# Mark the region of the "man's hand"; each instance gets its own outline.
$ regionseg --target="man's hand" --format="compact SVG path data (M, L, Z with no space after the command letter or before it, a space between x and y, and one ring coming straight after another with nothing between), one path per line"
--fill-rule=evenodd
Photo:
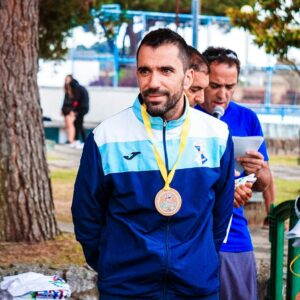
M253 190L256 191L261 192L265 191L271 182L271 172L267 161L264 161L264 158L262 154L257 151L247 151L246 156L238 157L236 159L242 166L244 169L246 174L248 175L252 173L254 173L257 179L253 186Z
M252 189L251 189L253 184L249 182L247 182L243 185L236 186L234 196L234 207L239 208L240 206L244 206L251 198L252 196Z
M266 162L264 161L264 157L260 152L256 151L247 151L246 156L237 157L236 160L241 164L245 171L245 172L247 175L252 173L256 174L265 166Z

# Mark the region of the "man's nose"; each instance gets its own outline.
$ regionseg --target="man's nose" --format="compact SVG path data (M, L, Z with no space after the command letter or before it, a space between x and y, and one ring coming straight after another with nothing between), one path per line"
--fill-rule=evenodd
M149 80L148 84L150 88L156 88L160 87L160 77L158 73L154 72L153 72L150 77Z
M204 90L200 90L202 91L198 92L196 97L195 98L195 102L198 104L200 104L204 102Z
M226 97L226 88L224 87L220 87L217 92L217 95L219 99L225 99Z

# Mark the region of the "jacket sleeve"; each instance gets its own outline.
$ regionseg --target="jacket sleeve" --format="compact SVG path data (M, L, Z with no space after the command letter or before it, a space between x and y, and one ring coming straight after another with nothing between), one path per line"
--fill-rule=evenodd
M215 202L213 210L213 221L214 239L216 250L219 251L224 239L225 238L228 224L232 215L234 200L234 157L233 144L231 135L228 136L227 144L226 149L222 157L220 167L220 177L215 187Z
M90 134L86 142L84 147L76 180L75 185L72 206L72 214L76 239L81 243L87 263L94 269L96 270L99 256L99 245L101 237L101 230L102 226L105 221L105 205L107 197L106 195L105 180L104 174L102 168L101 158L98 147L94 140L94 135Z

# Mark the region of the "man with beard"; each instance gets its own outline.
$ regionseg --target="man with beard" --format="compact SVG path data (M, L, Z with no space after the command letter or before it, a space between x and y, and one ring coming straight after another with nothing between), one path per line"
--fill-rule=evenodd
M205 89L208 88L209 83L209 79L210 69L209 63L206 59L198 50L191 46L188 46L190 62L190 68L194 70L194 75L192 84L185 92L189 102L190 106L195 107L199 110L199 105L202 105L205 101ZM235 187L234 200L234 206L239 207L244 205L251 199L252 195L252 191L251 189L253 184L250 182L246 182Z
M188 89L193 80L193 71L189 67L188 47L183 38L169 29L158 29L147 34L141 42L137 54L137 76L140 93L131 107L102 122L89 136L85 144L75 185L72 209L76 238L81 243L87 262L98 274L98 285L101 300L114 299L219 299L218 252L226 233L233 206L234 178L233 144L226 124L202 112L190 108L182 90Z
M257 116L252 110L240 105L232 100L238 82L238 78L240 71L240 62L236 53L230 49L226 49L221 47L209 47L203 52L203 56L207 59L210 65L209 85L205 90L205 98L198 108L202 111L212 115L221 108L223 114L218 117L227 124L232 136L242 137L263 136L261 125ZM243 202L247 202L247 196L245 201L239 201L239 196L243 197L243 192L241 189L240 193L235 193L233 216L229 232L228 237L224 242L219 253L220 257L220 266L221 286L220 293L221 299L240 300L257 300L256 271L256 265L250 233L248 227L247 220L244 214ZM265 142L264 141L257 151L252 150L248 152L243 156L236 158L243 168L242 177L251 174L255 174L256 180L254 184L249 186L255 191L265 192L271 185L272 181L270 169L268 163L268 156Z

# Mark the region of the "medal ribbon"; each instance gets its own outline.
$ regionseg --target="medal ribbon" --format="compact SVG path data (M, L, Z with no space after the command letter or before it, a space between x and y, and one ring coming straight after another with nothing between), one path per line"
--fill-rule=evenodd
M152 132L150 120L146 110L146 106L145 103L142 104L141 109L143 121L147 132L153 147L155 157L162 176L165 182L164 188L162 189L167 190L171 189L170 188L170 184L174 176L176 169L177 166L180 160L187 141L189 127L190 123L189 106L186 100L187 113L186 118L186 119L182 127L182 134L181 132L179 151L178 157L170 173L168 174L166 167L162 159L156 146L155 146L153 134Z

